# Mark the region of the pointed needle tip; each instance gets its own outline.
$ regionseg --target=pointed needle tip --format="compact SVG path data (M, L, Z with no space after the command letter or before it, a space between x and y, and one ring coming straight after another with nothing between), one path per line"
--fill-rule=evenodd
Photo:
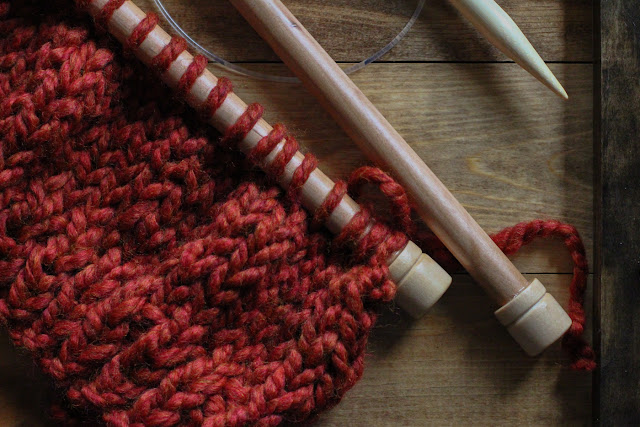
M527 70L537 78L541 82L557 95L566 101L570 98L564 88L545 63L540 59L541 64L540 68L542 72L537 71L539 70Z
M558 95L562 98L564 99L562 100L568 101L569 99L569 98L568 94L564 91L560 94Z
M558 84L553 86L552 89L559 97L566 101L570 98L569 97L567 93L563 87L558 83L556 82Z

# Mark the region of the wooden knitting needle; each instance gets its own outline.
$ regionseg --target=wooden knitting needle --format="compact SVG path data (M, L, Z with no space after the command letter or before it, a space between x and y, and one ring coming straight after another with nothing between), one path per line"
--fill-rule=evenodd
M420 250L417 245L410 241L405 247L395 253L387 260L391 277L398 285L396 296L396 303L414 317L421 317L442 295L451 284L451 277L434 261ZM144 13L130 1L126 1L113 14L108 23L108 30L120 41L125 43L134 30L145 17ZM313 212L321 205L334 186L333 182L316 167L300 190L301 203ZM209 122L223 133L233 125L247 109L247 105L231 92ZM171 37L157 25L134 52L147 66L169 44ZM334 233L339 233L360 210L358 204L346 195L329 217L325 225ZM187 102L196 109L202 106L210 93L216 87L218 79L206 69L203 74L199 77L186 97ZM175 88L188 67L193 61L193 56L185 51L175 60L161 77L170 86ZM240 150L247 154L257 145L260 140L271 132L272 128L267 122L261 119L239 144ZM288 164L280 178L280 185L287 189L296 170L304 160L304 156L298 151ZM266 170L283 148L285 142L283 139L265 159L261 165ZM95 18L109 0L92 0L88 6L88 11ZM370 225L365 234L372 230Z
M559 96L566 100L568 96L565 90L516 24L504 10L494 0L449 0L453 6L475 26L479 32L507 56L513 60Z
M229 0L330 112L336 120L370 158L391 170L406 188L416 203L418 212L428 225L467 270L501 306L496 315L514 337L529 354L538 354L564 334L571 324L571 320L561 307L537 280L530 285L520 273L435 175L367 98L313 38L280 0Z

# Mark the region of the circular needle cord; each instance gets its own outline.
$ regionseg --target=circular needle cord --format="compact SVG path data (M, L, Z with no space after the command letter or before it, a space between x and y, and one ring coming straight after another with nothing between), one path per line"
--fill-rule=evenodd
M164 5L161 0L153 0L156 6L160 12L177 34L185 39L191 47L211 61L217 63L234 72L259 79L284 83L300 83L299 79L295 77L280 76L253 71L241 66L232 63L217 55L204 47L192 38L173 18ZM409 20L400 32L386 45L371 56L349 67L344 70L346 74L350 74L361 69L378 60L386 54L402 40L412 27L418 18L424 6L426 0L419 0L415 10Z

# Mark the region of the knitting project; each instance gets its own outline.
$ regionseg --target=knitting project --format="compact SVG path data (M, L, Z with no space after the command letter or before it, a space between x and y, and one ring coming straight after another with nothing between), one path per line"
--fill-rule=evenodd
M19 0L0 4L0 318L17 346L26 347L64 395L66 409L115 426L232 425L269 425L302 421L337 403L362 375L365 344L375 320L376 303L392 301L396 290L384 261L407 242L406 234L379 224L365 239L357 240L369 220L366 210L337 239L316 228L292 192L286 195L231 148L217 144L221 136L204 126L151 79L140 65L119 52L112 42L62 0L48 2ZM508 254L537 237L561 236L575 260L569 312L574 322L564 341L576 369L593 369L593 353L581 338L584 322L583 299L587 269L584 247L573 227L553 221L534 221L504 230L493 239ZM352 189L364 180L376 182L393 203L398 225L412 234L409 205L401 187L378 169L365 168L352 175ZM430 234L415 237L437 261L453 270L460 268L442 244ZM343 195L347 185L339 182L335 197ZM316 221L328 212L316 212Z

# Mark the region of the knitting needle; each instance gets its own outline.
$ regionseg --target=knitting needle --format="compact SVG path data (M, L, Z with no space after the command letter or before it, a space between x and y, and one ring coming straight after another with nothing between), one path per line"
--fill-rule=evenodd
M398 285L395 302L412 316L420 318L442 295L451 284L451 277L413 242L409 241L404 248L391 255L388 261L390 276ZM108 30L120 41L125 43L138 25L147 16L130 1L125 1L112 15L108 23ZM300 191L301 202L307 209L314 211L320 207L335 185L323 172L316 168L311 173ZM231 92L211 118L210 123L223 133L234 124L247 109L247 105ZM150 65L153 59L169 44L171 38L160 26L156 26L133 53L146 64ZM358 204L346 195L328 218L325 224L332 233L339 234L360 210ZM206 69L186 96L187 103L197 109L202 106L219 81ZM170 86L175 88L193 60L193 56L184 50L161 77ZM273 128L265 121L261 119L238 145L239 149L248 154ZM288 164L280 177L280 183L283 188L288 188L294 174L304 159L304 155L298 151ZM94 0L89 2L87 9L92 16L97 17L109 0ZM273 149L260 166L266 170L284 147L284 139ZM365 234L372 230L370 225Z
M435 175L367 98L313 38L280 0L229 0L329 111L346 132L356 141L365 154L394 173L416 202L418 212L433 231L467 270L501 307L495 314L525 350L532 355L539 353L563 335L571 324L570 318L539 281L529 283Z
M475 26L478 31L507 56L513 60L559 96L566 100L568 96L565 90L516 24L506 12L494 0L449 0L453 6Z

